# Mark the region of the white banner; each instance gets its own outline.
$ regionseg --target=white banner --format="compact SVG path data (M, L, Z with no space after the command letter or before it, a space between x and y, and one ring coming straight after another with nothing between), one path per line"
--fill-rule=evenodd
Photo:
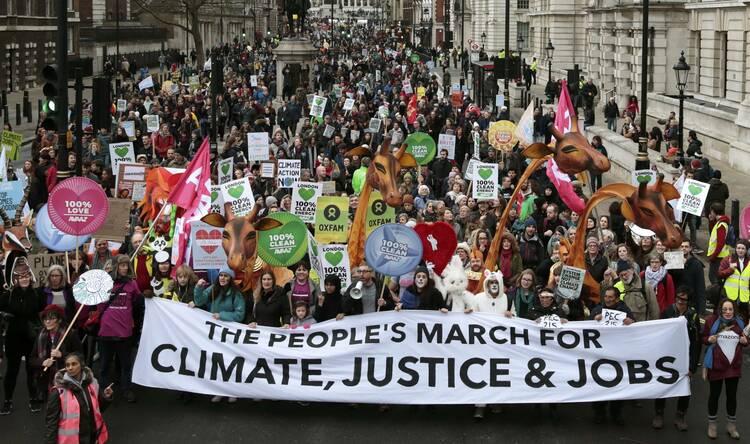
M139 385L220 396L304 401L409 404L540 403L643 399L690 395L688 372L688 340L685 318L643 322L621 327L604 327L594 322L571 322L558 329L545 329L531 321L487 313L448 313L413 311L371 313L312 325L309 329L249 328L245 325L214 320L211 314L168 299L146 299L145 323L132 378Z

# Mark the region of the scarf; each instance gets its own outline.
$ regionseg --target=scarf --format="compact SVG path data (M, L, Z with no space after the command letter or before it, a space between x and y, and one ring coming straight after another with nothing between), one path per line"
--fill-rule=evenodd
M716 335L718 332L720 327L728 325L729 323L733 321L739 326L740 330L744 330L745 326L741 318L735 316L734 318L730 319L725 319L720 315L714 322L710 330L710 336ZM713 351L718 341L714 343L709 345L706 351L704 358L704 368L708 369L712 369L713 365Z
M532 307L535 299L534 291L526 290L520 287L517 287L514 303L516 308L516 313L518 317L524 317L528 309ZM522 314L522 307L524 308Z
M653 271L650 266L645 269L645 277L646 283L652 287L655 291L659 283L663 280L666 275L667 271L665 267L661 266L657 271Z
M500 255L500 268L504 279L510 279L511 275L512 254L512 250L508 249L509 250L501 250Z

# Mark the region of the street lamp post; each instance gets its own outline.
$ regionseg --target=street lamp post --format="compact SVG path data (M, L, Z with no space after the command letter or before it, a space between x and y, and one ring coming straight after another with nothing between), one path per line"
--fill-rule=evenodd
M690 67L686 62L683 50L677 63L673 67L677 81L677 86L679 93L679 116L678 139L678 156L681 157L684 155L683 146L683 130L684 126L683 119L683 111L684 93L687 83L687 79Z
M510 49L510 0L505 0L505 47L504 51L505 55L504 65L505 63L504 84L504 93L505 103L510 111L509 79L510 75L510 62L511 58Z
M642 26L641 31L642 35L641 48L641 76L640 125L639 146L638 153L636 157L635 168L637 170L650 168L650 162L648 156L648 150L647 146L648 140L646 128L647 124L648 74L649 69L648 65L649 51L649 0L643 0L642 19Z
M549 78L548 80L552 81L552 63L554 51L555 49L551 41L552 40L549 40L547 45L545 48L546 56L548 60L548 74Z
M520 65L520 82L518 82L518 85L524 85L524 69L525 65L524 60L522 54L522 52L524 41L523 35L519 34L517 38L517 45L519 57Z

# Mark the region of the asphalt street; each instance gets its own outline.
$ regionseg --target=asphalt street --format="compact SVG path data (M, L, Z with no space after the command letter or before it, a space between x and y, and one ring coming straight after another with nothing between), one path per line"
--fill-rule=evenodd
M505 405L502 414L488 414L482 423L473 422L473 406L444 406L428 407L394 406L389 412L381 413L376 405L360 405L356 407L344 404L313 403L306 407L293 402L240 400L234 404L212 404L207 396L198 396L185 406L173 391L137 388L138 402L131 405L118 398L104 414L111 443L223 443L244 442L267 443L314 443L335 442L376 443L517 443L684 443L706 442L706 406L708 390L707 382L695 377L692 382L693 396L688 414L689 431L679 433L672 425L676 401L668 401L664 429L658 432L651 428L654 401L644 400L640 408L633 402L627 402L624 408L625 427L610 423L594 425L592 408L588 403L560 405L556 418L547 406L523 405ZM11 415L0 417L0 443L38 443L44 440L44 417L43 413L31 414L27 407L27 396L22 374L19 378L15 399L15 409ZM750 436L746 402L750 397L750 387L741 381L739 390L738 426L741 433ZM719 442L733 442L724 431L724 410L722 397L719 413ZM746 370L750 356L745 353Z

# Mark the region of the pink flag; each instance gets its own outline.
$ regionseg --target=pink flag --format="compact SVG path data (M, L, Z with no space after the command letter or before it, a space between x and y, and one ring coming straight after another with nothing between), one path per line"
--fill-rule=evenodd
M190 222L201 218L209 212L211 200L210 194L211 182L210 148L209 139L206 138L185 172L170 194L168 201L184 209L182 217L177 218L175 222L174 239L172 247L172 262L176 267L188 261L189 257L188 243L190 236Z
M560 171L557 164L553 158L549 158L546 167L546 174L558 192L562 201L573 211L579 214L583 213L585 206L583 199L576 194L573 187L568 174ZM570 132L572 125L572 117L576 112L572 104L567 88L567 82L563 79L561 92L555 119L555 127L563 134Z

